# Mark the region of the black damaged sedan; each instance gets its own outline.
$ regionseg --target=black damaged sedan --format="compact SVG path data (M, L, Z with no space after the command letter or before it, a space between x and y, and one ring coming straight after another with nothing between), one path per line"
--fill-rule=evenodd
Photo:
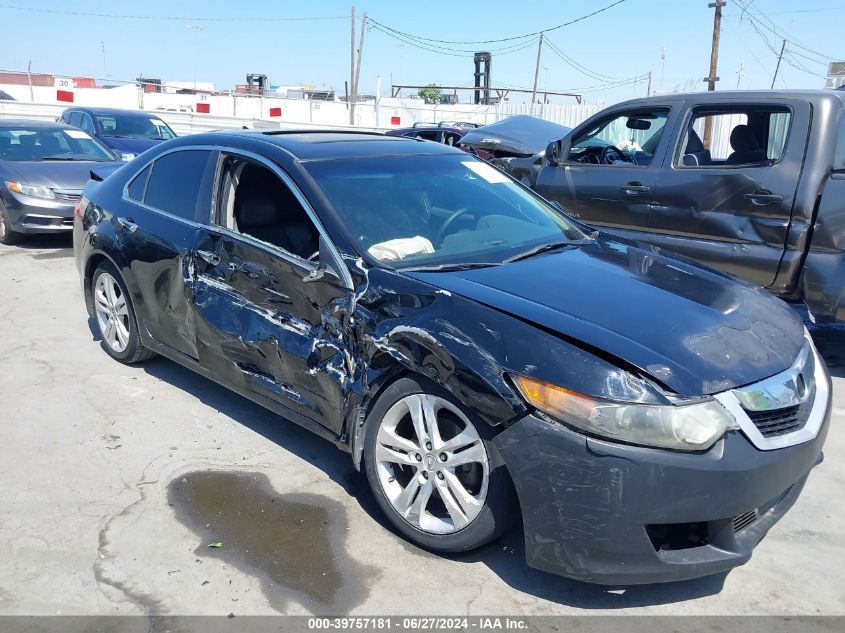
M96 322L105 352L125 364L163 355L312 430L351 454L354 465L364 471L377 502L396 529L410 541L436 552L458 552L480 547L522 517L529 565L584 581L626 584L684 579L728 570L747 561L755 545L794 502L821 453L829 418L832 386L824 364L795 312L766 292L647 246L609 238L575 221L493 168L454 148L415 140L352 132L208 133L165 142L100 182L89 182L74 218L74 248L89 314Z

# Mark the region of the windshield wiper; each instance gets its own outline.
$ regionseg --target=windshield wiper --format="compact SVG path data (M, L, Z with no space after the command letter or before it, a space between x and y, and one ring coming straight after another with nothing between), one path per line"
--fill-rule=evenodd
M40 160L49 161L82 161L87 159L69 157L55 156L50 156L48 157L44 157Z
M529 258L541 253L572 245L578 243L577 241L565 240L561 240L540 245L513 256L504 260L504 263L510 263Z
M502 265L497 262L468 262L464 263L453 263L437 265L408 267L396 269L402 272L442 272L466 270L497 266Z

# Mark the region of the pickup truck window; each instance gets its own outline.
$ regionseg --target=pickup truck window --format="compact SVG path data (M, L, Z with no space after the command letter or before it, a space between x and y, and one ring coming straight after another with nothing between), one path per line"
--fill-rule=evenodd
M616 114L599 121L573 139L566 162L599 165L616 165L620 164L646 166L650 164L662 136L669 113L669 109L655 109L645 111L641 109Z
M773 164L782 158L791 122L791 114L788 109L780 107L763 107L755 106L745 108L715 109L711 107L698 109L694 111L677 152L676 166L683 168L720 167L731 166L761 166Z
M845 115L842 115L840 120L833 165L833 170L841 172L845 171Z

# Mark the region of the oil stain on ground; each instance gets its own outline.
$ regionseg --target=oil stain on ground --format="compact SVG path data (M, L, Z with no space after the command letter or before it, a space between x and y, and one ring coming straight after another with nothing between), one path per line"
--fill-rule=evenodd
M221 559L248 574L261 578L263 590L272 607L283 612L291 597L314 613L343 613L362 603L369 593L369 586L378 574L377 569L360 564L349 556L345 549L347 522L344 507L326 496L300 494L278 494L265 474L221 471L197 471L175 478L168 486L168 501L174 508L178 519L202 538L195 554ZM208 549L208 543L223 543L221 549Z

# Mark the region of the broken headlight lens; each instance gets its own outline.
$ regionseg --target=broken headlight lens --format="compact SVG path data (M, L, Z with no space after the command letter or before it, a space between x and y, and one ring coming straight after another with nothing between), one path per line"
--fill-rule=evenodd
M571 391L564 388L523 376L515 376L514 380L520 392L527 402L541 411L565 423L596 435L615 440L647 446L689 451L699 451L708 449L730 429L738 428L735 418L716 400L699 400L695 402L660 405L602 400Z

